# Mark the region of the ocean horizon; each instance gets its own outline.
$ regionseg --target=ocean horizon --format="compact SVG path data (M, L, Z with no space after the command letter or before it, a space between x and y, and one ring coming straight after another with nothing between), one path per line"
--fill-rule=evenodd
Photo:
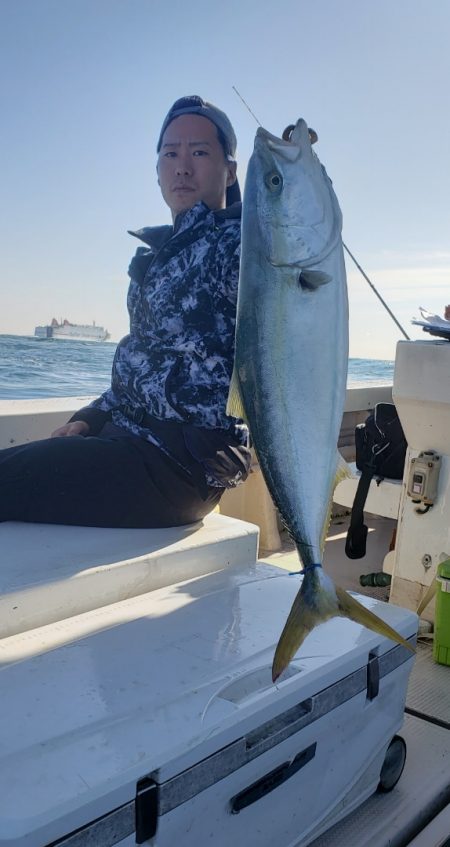
M39 339L32 336L0 335L0 399L27 399L78 396L97 396L109 387L112 363L117 343L109 341L105 342L72 341L59 339ZM370 384L383 385L393 383L394 362L389 360L350 358L347 385L354 387Z

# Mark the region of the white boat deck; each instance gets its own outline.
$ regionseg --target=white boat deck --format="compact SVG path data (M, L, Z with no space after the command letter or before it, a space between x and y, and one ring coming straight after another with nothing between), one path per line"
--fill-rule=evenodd
M354 812L334 827L332 831L315 840L310 847L403 847L410 847L421 832L423 847L443 847L450 833L449 800L448 786L450 751L450 732L420 719L406 715L404 726L399 734L403 737L407 745L407 757L404 771L397 785L389 794L375 794ZM446 828L438 834L441 840L433 840L427 824L439 813L446 814Z

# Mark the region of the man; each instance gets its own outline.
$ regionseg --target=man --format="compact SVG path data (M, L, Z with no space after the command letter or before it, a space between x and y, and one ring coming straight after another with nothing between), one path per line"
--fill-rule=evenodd
M166 116L157 146L157 174L163 197L171 211L173 226L148 228L132 233L147 245L138 248L129 268L131 281L128 296L130 332L118 345L112 369L111 387L89 406L76 413L66 425L55 431L49 440L0 451L0 520L22 520L98 526L148 527L181 525L200 519L216 505L226 487L232 487L247 476L250 457L245 426L226 415L225 408L233 362L234 334L240 247L240 208L235 157L236 135L225 113L194 95L177 101Z

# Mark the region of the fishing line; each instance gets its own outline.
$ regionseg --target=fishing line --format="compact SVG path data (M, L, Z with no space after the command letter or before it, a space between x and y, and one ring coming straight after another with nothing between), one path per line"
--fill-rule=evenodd
M344 248L360 272L382 304L406 340L410 340L410 338L383 298L362 268L345 243L342 242ZM262 125L240 93L233 84L233 89L244 105L258 124L260 127ZM309 130L312 144L318 139L317 133L313 131ZM294 125L286 129L294 129ZM285 136L284 132L283 135L284 140L288 140ZM314 134L315 138L311 136L311 132Z
M320 563L313 563L311 564L303 567L302 570L293 572L289 572L289 575L304 575L309 571L311 571L317 568L322 568L322 564Z
M397 319L367 275L357 261L345 243L343 241L343 246L353 261L356 266L381 302L407 341L411 339L410 338Z
M255 119L259 126L262 126L261 122L258 119L253 112L250 107L247 103L234 85L232 87L235 92L245 106L252 116Z

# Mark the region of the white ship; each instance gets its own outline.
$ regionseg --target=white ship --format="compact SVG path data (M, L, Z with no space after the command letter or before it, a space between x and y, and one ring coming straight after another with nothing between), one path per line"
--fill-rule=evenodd
M39 338L52 338L72 340L95 341L105 342L110 336L109 332L102 326L97 326L94 321L91 325L80 325L74 324L65 319L59 322L54 317L49 325L39 326L35 327L34 335Z

